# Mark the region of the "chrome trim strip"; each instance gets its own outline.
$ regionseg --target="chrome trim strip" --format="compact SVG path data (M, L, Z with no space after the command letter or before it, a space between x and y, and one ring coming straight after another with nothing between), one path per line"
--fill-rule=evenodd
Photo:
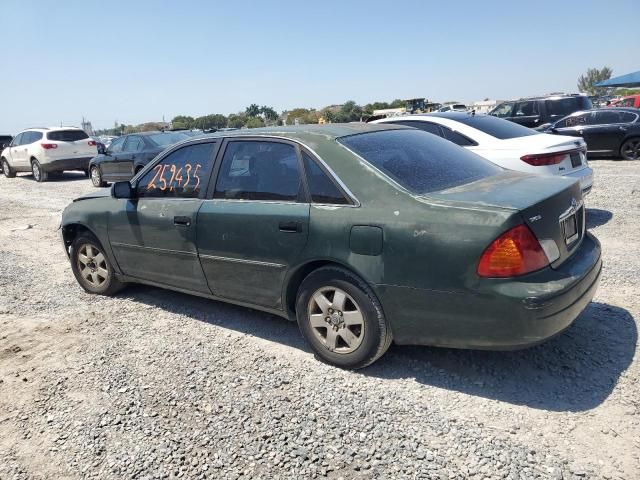
M112 247L122 247L139 250L147 250L165 254L173 254L191 256L197 256L196 252L179 251L177 250L165 249L153 247L149 247L137 245L128 244L119 242L110 242Z
M275 263L265 262L254 260L243 259L237 258L216 256L212 255L207 255L199 254L200 259L218 261L249 264L253 265L262 266L281 269L286 267L286 265Z

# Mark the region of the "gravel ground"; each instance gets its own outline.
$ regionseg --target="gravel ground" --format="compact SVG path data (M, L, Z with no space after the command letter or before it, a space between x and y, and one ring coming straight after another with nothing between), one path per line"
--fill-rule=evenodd
M86 295L76 283L55 232L62 208L75 197L94 188L84 176L69 174L40 185L27 176L0 180L0 479L53 478L406 478L525 479L640 478L640 394L637 321L640 316L640 162L593 161L597 184L587 200L589 227L603 243L605 268L599 292L570 330L540 346L519 352L486 352L416 347L394 347L375 365L354 374L319 363L304 344L294 324L267 314L148 287L131 287L112 299Z

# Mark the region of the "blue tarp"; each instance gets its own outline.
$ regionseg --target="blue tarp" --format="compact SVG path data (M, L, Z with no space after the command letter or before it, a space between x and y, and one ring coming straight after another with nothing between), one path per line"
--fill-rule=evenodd
M636 71L628 74L612 78L595 84L595 86L600 87L640 87L640 71Z

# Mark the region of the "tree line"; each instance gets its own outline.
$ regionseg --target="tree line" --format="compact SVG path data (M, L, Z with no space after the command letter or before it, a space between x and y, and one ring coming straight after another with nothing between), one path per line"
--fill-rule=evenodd
M371 115L375 109L400 108L405 106L405 101L397 99L390 102L373 102L362 106L351 100L339 105L332 105L319 110L301 107L283 111L279 113L273 108L269 106L254 104L249 105L244 111L228 115L216 113L195 117L187 115L177 115L171 121L171 129L194 129L205 130L227 128L254 128L277 125L310 124L317 124L322 119L329 123L344 123L361 120ZM137 125L128 125L120 124L111 129L99 130L95 134L119 135L144 131L162 130L167 126L159 122L148 122Z

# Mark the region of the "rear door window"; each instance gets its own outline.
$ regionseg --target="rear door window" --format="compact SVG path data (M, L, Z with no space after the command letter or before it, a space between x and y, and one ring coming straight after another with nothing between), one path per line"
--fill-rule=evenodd
M523 101L515 104L514 112L512 116L516 117L531 116L539 115L538 105L536 101Z
M403 187L417 194L421 194L441 190L468 183L499 173L501 169L479 156L448 141L418 130L387 130L354 135L338 138L339 142L357 154Z
M593 120L593 124L598 125L614 124L621 123L622 119L619 111L609 110L605 110L596 112L595 113L595 119Z
M214 198L245 200L295 202L301 200L302 188L298 157L295 149L292 145L278 142L258 141L230 141L227 146L222 160L214 194Z
M558 98L545 100L545 105L548 116L558 116L560 117L565 116L577 111L591 108L590 101L585 97L567 97L565 98Z
M55 141L72 142L82 140L89 138L86 132L82 130L60 130L46 133L49 140Z
M136 136L129 136L125 142L123 149L126 152L138 152L144 150L144 140L140 136L134 135Z

